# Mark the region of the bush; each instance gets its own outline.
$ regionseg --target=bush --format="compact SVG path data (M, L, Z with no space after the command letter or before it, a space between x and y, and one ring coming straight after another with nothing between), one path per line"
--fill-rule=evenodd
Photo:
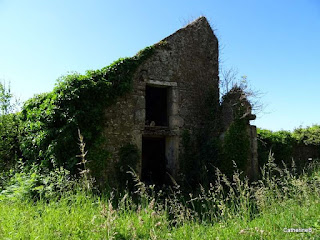
M320 125L313 125L313 126L305 128L301 128L301 127L294 130L292 134L295 139L300 143L302 143L306 145L319 145L320 147Z
M287 131L282 131L274 132L267 130L258 129L257 134L258 132L258 149L259 165L262 166L267 162L270 151L274 154L274 158L277 159L276 162L277 164L281 164L282 161L290 165L292 161L293 154L293 150L295 146L296 142L295 138L292 136L291 132Z
M20 128L19 114L12 113L5 115L0 115L0 172L7 171L13 167L17 162L17 161L21 156L19 141L19 132L20 134L19 126Z
M249 155L250 146L250 142L249 137L247 131L247 124L245 119L235 119L233 123L230 126L225 135L223 146L223 161L221 164L221 168L223 172L224 172L229 176L231 176L233 172L233 163L235 163L238 168L242 171L244 171L248 161Z
M301 171L312 155L315 158L319 158L320 154L320 126L314 125L315 126L304 128L300 128L296 129L292 132L288 131L279 131L273 132L269 130L258 129L258 151L259 165L262 166L267 162L270 151L273 153L277 164L281 165L283 161L286 165L291 165L293 159L297 165L298 171Z
M39 167L35 165L29 166L24 166L22 162L20 162L18 168L14 170L11 170L4 180L4 185L0 194L0 199L23 200L35 200L40 199L51 200L53 201L61 197L64 193L69 192L75 189L75 187L79 186L76 181L71 179L70 172L62 168L62 167L54 169L50 172L46 171L41 171Z

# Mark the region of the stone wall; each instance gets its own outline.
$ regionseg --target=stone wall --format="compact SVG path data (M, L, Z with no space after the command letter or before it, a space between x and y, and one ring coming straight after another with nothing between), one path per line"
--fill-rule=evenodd
M247 99L245 92L239 87L234 87L223 97L223 101L221 105L221 127L222 129L221 138L223 142L224 137L231 125L236 119L241 120L245 122L245 130L249 143L248 149L243 149L243 151L247 151L248 155L244 171L246 175L251 180L257 180L259 175L258 156L257 131L256 126L250 125L250 121L255 119L256 117L252 112L252 108L250 103ZM237 159L232 159L235 161Z
M296 166L301 170L309 163L313 162L314 161L319 161L320 159L320 146L318 145L306 145L302 143L300 143L295 146L292 153L292 158L295 162Z
M105 110L105 114L106 120L104 134L107 140L107 150L112 153L111 161L118 162L118 152L121 147L128 143L136 144L141 151L142 149L142 136L165 136L166 142L166 148L167 168L172 176L175 176L179 168L178 163L181 133L184 129L191 130L202 128L208 121L208 111L206 105L206 99L210 91L215 93L212 100L217 110L219 106L218 51L218 41L206 19L202 17L168 37L162 40L162 46L156 47L154 54L138 68L133 79L133 91L123 97L118 99L114 105ZM145 90L147 85L152 86L164 87L168 89L168 117L169 123L167 127L146 125L145 121L146 111L146 107ZM136 169L141 175L141 161Z

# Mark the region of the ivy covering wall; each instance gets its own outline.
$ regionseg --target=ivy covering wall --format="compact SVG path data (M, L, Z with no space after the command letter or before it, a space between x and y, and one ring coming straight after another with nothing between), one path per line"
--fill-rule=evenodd
M109 154L104 150L103 145L105 141L101 133L103 128L103 122L105 119L104 110L115 102L117 98L129 92L132 88L132 81L133 75L140 64L153 54L156 45L146 48L133 57L129 58L121 58L110 65L99 70L92 71L88 71L83 75L75 73L60 78L52 92L37 95L24 103L20 116L20 133L19 140L23 159L29 163L36 163L46 168L51 168L56 165L64 167L74 173L78 171L77 167L79 150L77 129L80 129L86 143L86 150L88 150L87 158L91 161L90 166L91 168L100 170L107 167Z
M234 163L239 171L245 171L246 166L248 163L248 159L250 151L250 142L247 130L248 125L245 119L241 119L237 118L230 126L225 135L223 142L223 148L222 153L223 159L220 166L219 166L222 171L228 175L232 175L235 169Z
M310 161L316 160L320 158L320 125L315 125L310 127L304 128L296 128L293 132L287 131L273 131L262 129L258 129L258 151L259 165L261 166L267 162L270 151L274 156L275 160L278 165L282 165L283 161L287 166L291 166L293 159L298 171L302 170L305 165Z

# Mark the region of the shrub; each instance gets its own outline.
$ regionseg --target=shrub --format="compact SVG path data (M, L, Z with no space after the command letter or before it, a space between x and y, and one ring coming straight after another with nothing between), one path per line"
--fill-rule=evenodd
M19 132L20 134L19 126L20 128L19 114L15 113L3 115L0 116L0 172L7 171L13 167L21 156L21 153L19 143Z
M247 131L247 124L245 119L235 119L233 123L230 126L225 135L223 145L223 161L221 164L221 168L223 172L230 176L233 172L233 163L235 163L238 168L242 171L244 171L248 161L249 155L250 146L250 142L249 137Z
M297 166L297 167L300 172L308 161L308 158L312 157L319 158L320 154L320 126L314 125L315 126L304 128L300 128L296 129L292 132L288 131L279 131L273 132L269 130L258 129L258 151L259 165L262 166L267 162L270 150L274 155L275 160L278 165L281 165L283 161L287 165L291 165L293 159Z
M293 155L293 150L295 146L296 142L295 138L292 136L291 132L287 131L280 131L274 132L267 130L258 129L258 149L259 165L262 166L268 161L269 152L271 151L274 155L277 164L281 164L282 161L287 164L291 164Z
M71 178L70 172L62 168L62 167L54 169L51 171L41 171L39 167L35 165L29 166L25 166L21 161L17 169L11 170L6 179L4 186L2 186L3 189L0 194L0 199L23 200L35 200L40 199L51 200L53 201L61 197L64 193L73 191L75 187L80 186L76 181Z
M305 128L301 128L301 127L294 130L292 134L295 139L300 143L302 143L306 145L319 145L320 147L320 125L313 125L313 126Z

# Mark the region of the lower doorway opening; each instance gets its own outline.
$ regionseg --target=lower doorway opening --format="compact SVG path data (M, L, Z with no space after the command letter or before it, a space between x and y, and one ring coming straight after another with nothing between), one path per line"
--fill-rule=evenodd
M165 137L143 137L142 142L142 171L141 175L142 179L145 183L150 184L160 185L165 184L166 172L166 167L165 144Z

